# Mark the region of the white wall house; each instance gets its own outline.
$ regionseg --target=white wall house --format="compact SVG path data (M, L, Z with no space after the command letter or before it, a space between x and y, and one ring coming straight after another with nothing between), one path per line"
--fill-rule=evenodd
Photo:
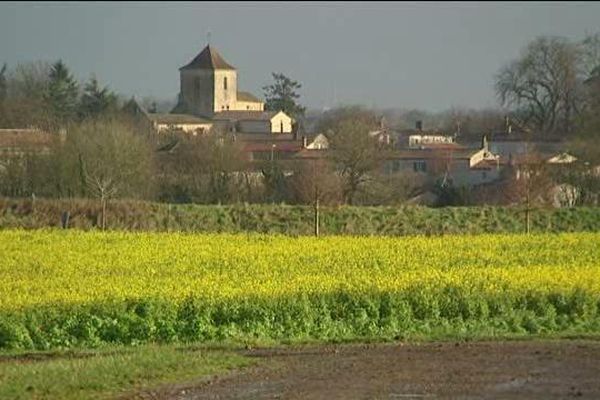
M214 119L221 121L228 121L231 126L235 126L236 131L242 133L249 133L262 134L266 133L279 134L288 134L292 132L292 118L282 111L277 112L261 111L223 111L215 114Z
M211 121L191 115L181 114L159 114L147 113L148 117L152 123L156 131L160 133L169 130L179 130L194 135L208 133L211 129L213 125Z

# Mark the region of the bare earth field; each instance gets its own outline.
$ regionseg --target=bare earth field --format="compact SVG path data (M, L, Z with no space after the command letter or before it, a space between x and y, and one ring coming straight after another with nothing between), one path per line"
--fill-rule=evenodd
M212 399L449 399L558 399L578 398L600 399L600 341L565 340L556 341L456 342L409 344L357 344L289 347L245 350L242 354L259 359L255 366L229 374L183 385L161 387L154 391L135 394L134 399L168 399L189 400Z

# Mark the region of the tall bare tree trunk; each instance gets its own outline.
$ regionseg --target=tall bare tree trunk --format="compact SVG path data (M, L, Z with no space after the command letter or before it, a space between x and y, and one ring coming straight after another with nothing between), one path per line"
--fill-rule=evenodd
M530 214L531 209L530 208L530 201L529 184L527 188L526 201L526 233L529 234L530 232L531 215Z
M314 232L315 236L319 237L319 223L320 225L319 219L320 215L319 214L319 201L318 196L315 200L314 211Z
M102 217L101 222L102 230L105 230L106 224L106 199L103 195L101 198L102 208Z

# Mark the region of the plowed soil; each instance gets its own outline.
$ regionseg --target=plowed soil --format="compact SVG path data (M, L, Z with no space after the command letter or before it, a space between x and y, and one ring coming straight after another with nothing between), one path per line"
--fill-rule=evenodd
M212 399L456 399L600 399L600 342L578 340L559 341L455 342L412 344L395 343L391 344L299 346L248 350L242 352L248 356L260 359L256 365L243 370L182 385L168 386L136 394L134 399L166 399L189 400Z

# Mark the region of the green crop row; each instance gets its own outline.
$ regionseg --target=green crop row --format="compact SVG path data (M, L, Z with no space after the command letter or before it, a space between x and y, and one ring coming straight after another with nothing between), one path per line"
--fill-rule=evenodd
M282 342L305 341L331 341L365 339L392 340L396 339L498 337L525 335L600 334L600 297L580 290L569 293L540 293L502 294L494 296L465 292L462 288L449 286L437 291L429 292L417 287L398 292L362 293L343 292L314 295L300 295L281 298L251 298L214 302L201 298L189 297L179 303L156 299L136 299L130 301L71 306L32 308L0 314L0 349L43 349L78 347L93 347L105 344L126 344L221 341L275 341Z

